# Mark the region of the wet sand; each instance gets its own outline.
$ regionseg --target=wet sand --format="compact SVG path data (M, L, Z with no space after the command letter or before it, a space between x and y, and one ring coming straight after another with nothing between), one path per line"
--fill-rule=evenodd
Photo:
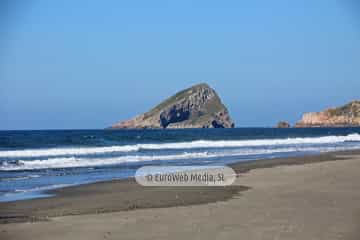
M52 198L28 200L0 204L1 223L0 228L0 239L154 239L215 239L360 239L360 151L346 151L348 152L329 153L312 156L244 162L232 165L239 175L235 185L227 187L166 188L142 187L136 184L132 179L99 183L61 189L52 192L57 195Z

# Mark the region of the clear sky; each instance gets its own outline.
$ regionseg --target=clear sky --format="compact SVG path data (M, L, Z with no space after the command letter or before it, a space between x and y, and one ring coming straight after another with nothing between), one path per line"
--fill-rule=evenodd
M303 112L321 110L326 107L341 105L353 99L360 99L360 7L355 0L315 0L291 1L287 0L215 1L208 0L130 1L76 1L72 0L54 1L39 0L29 1L4 1L0 5L0 129L22 129L103 128L119 120L129 118L145 111L177 91L196 83L207 82L218 91L238 127L257 126L272 126L279 120L287 120L292 123L299 119Z

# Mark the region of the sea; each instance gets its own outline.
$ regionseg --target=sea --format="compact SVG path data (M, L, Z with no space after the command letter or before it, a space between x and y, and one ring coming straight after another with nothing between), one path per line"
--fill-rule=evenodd
M193 165L202 166L221 165L243 161L315 154L325 152L360 149L360 128L291 128L287 129L269 128L236 128L232 129L196 129L174 130L47 130L25 131L0 131L0 201L3 202L50 196L47 191L53 189L76 185L127 178L133 176L138 168L145 166L159 165L164 166L186 166Z

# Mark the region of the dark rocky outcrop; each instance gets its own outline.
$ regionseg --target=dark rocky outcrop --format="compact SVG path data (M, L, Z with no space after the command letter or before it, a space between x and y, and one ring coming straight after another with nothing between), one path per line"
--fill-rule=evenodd
M114 124L111 128L125 128L129 129L138 128L230 128L234 127L234 123L231 118L228 111L215 91L209 85L202 83L179 92L158 105L151 110L132 119Z
M275 126L278 128L289 128L292 126L286 121L281 121Z
M360 126L360 100L356 100L342 106L334 108L330 108L321 112L315 112L305 113L300 121L296 123L295 127L343 127L356 126Z

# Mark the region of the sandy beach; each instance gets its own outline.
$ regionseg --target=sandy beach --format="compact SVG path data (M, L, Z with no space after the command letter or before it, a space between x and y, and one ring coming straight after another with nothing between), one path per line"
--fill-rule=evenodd
M157 239L333 239L360 239L360 233L360 151L348 151L346 152L328 153L312 156L244 162L232 165L239 175L234 186L225 187L175 188L140 187L132 179L99 183L61 189L54 191L56 197L21 201L0 204L0 239Z
M0 240L188 240L192 239L243 240L360 240L360 1L281 1L145 1L0 1L0 52Z

